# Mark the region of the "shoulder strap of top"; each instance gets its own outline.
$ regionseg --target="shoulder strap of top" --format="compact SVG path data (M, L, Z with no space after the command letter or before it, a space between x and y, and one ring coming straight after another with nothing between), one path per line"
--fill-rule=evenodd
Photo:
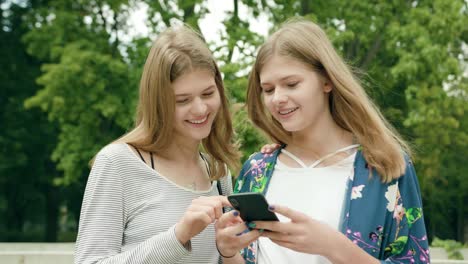
M346 151L351 149L356 148L360 145L358 144L353 144L339 149L329 154L328 154L321 158L317 160L312 164L308 167L312 168L316 166L325 160L337 154L337 153Z
M338 153L350 150L359 146L359 144L354 144L339 149L333 152L328 154L312 163L310 166L308 166L301 160L296 156L283 148L281 151L283 153L295 161L304 168L313 168L325 160L337 154Z
M139 149L134 146L129 144L131 146L136 150L142 161L146 164L146 162L143 156L139 150ZM151 166L152 169L156 169L154 167L154 161L152 152L149 152L150 156Z
M217 180L217 185L218 193L221 195L223 195L221 184L221 180Z
M288 156L290 158L297 162L298 164L305 168L309 167L301 160L293 154L290 152L284 149L281 149L281 152Z
M146 163L146 162L138 148L137 148L134 146L130 144L129 145L131 146L135 149L143 162Z
M204 162L204 164L205 164L208 175L211 176L211 172L209 167L208 162L205 156L200 152L200 156ZM222 190L221 184L220 180L217 180L217 185L218 193L221 195L223 195Z
M204 162L208 175L211 176L211 172L208 164L208 161L204 155L200 152L200 154L199 152L200 156Z

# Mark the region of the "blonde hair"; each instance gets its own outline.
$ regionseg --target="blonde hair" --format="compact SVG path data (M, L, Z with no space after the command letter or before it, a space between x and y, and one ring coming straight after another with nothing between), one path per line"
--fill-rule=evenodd
M291 133L283 129L280 123L273 118L266 109L262 99L259 74L268 59L275 55L288 57L306 64L314 71L334 84L330 94L330 111L335 122L342 128L352 133L361 145L364 157L369 165L377 170L383 182L388 182L404 174L406 166L404 152L410 153L409 147L382 115L363 89L341 57L337 53L323 30L313 22L301 20L287 21L280 29L270 36L266 42L259 49L254 66L250 74L247 96L247 104L250 117L255 125L261 129L276 142L286 144L291 140Z
M135 126L131 131L112 143L127 143L144 150L162 155L164 151L169 147L173 133L175 102L175 96L171 85L178 77L197 69L205 69L212 72L221 100L221 107L213 122L212 128L208 137L202 140L202 146L207 155L212 180L218 179L228 173L226 166L237 169L239 156L237 146L233 144L233 128L229 111L228 101L225 95L221 74L211 52L200 35L189 27L185 25L174 28L170 28L160 34L153 44L145 63L140 83L139 94Z

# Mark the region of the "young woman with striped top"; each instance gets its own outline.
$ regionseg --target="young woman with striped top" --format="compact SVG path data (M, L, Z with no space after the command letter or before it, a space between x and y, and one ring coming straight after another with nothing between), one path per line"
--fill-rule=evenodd
M171 28L161 34L154 43L147 58L141 79L135 128L111 144L107 145L96 155L86 188L83 201L76 245L75 263L85 264L98 263L217 263L223 261L216 250L214 221L222 215L222 207L230 205L224 195L231 193L231 178L227 166L235 168L239 158L236 146L232 144L233 129L220 72L206 44L198 34L185 26L177 28Z

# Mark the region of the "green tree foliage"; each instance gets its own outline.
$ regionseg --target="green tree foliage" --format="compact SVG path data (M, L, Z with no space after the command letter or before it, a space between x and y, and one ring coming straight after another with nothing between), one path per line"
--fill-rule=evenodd
M436 237L432 240L431 246L434 247L444 248L448 255L448 259L462 260L464 259L462 254L458 251L464 247L464 245L454 240L442 240Z
M53 0L42 4L28 14L25 24L30 30L22 37L29 54L43 61L41 69L43 73L36 80L42 89L23 102L27 109L38 108L47 113L48 121L58 125L58 138L51 157L61 175L54 178L53 184L67 191L68 198L66 204L76 223L78 219L82 196L89 171L88 163L100 148L114 140L131 128L137 99L138 83L142 67L147 54L150 41L146 38L133 39L130 43L123 43L119 37L127 32L126 23L130 11L138 2L114 0L110 1L79 1ZM198 19L194 12L200 1L195 1L189 5L187 1L170 3L165 1L160 18L170 17L173 9L166 7L180 4L182 15L173 17L197 27ZM162 27L168 26L161 20ZM159 2L150 2L157 6ZM159 32L157 27L153 32Z
M463 206L468 200L468 187L464 175L468 168L461 160L467 153L468 134L466 128L467 93L466 68L468 30L467 1L382 1L378 2L354 1L297 1L279 0L269 5L266 1L256 4L252 1L246 1L253 9L264 10L271 13L271 21L276 25L293 16L300 15L317 22L325 28L335 45L351 66L367 72L363 79L365 86L384 114L414 147L414 157L421 184L430 234L463 240L463 228L466 224L468 212L467 207Z
M268 141L248 121L244 103L248 74L256 52L264 37L255 32L248 17L268 16L271 31L291 17L302 16L318 23L325 29L338 50L355 70L368 92L388 119L414 147L414 158L420 180L425 208L425 215L431 236L463 240L463 227L467 224L468 180L464 175L468 165L464 160L468 142L466 61L468 36L467 2L462 0L406 1L363 1L355 0L309 1L276 0L272 1L232 0L234 8L225 14L219 43L210 43L223 73L226 88L231 99L234 125L244 158ZM81 199L89 171L88 162L98 150L131 128L136 103L139 77L153 36L173 23L184 22L197 29L208 11L207 1L197 0L186 1L176 0L137 1L113 0L96 1L86 0L74 1L64 0L26 1L28 8L18 13L11 8L9 16L2 14L2 28L13 28L4 23L20 23L21 30L1 30L2 45L6 39L14 42L15 52L1 51L10 72L0 74L6 89L1 89L2 123L9 127L0 137L1 144L6 146L1 154L7 162L0 167L2 189L16 187L20 175L27 178L26 182L36 182L27 165L37 156L51 168L51 172L38 171L45 188L58 188L67 195L62 198L77 223ZM132 30L126 26L130 13L143 5L148 7L148 22L151 36L123 42L123 36ZM42 132L33 137L26 130L30 128L18 120L41 121L39 127ZM13 201L6 194L0 193L0 212L18 214L5 206ZM29 201L37 198L32 186L26 197ZM38 146L45 143L48 147L29 150L29 146ZM8 76L22 76L14 81Z
M14 241L31 240L54 241L57 234L57 205L60 195L59 189L52 185L53 178L59 175L50 156L56 144L57 125L53 122L49 123L45 114L37 109L28 111L24 108L23 101L34 94L39 88L34 81L40 74L40 61L29 56L25 50L25 46L21 41L21 37L29 30L22 25L24 15L33 7L11 4L8 10L2 10L0 33L0 63L1 67L0 76L1 83L0 96L0 146L0 218L0 241Z
M137 91L137 81L136 72L140 71L140 63L130 64L124 61L120 47L120 34L126 30L124 21L127 17L129 8L126 1L57 1L43 2L28 13L24 25L30 29L23 37L23 41L27 46L28 53L42 61L41 74L35 81L43 88L24 102L26 109L40 109L46 113L49 122L58 126L57 137L51 158L61 173L55 176L51 186L61 186L67 197L64 202L77 223L81 204L81 199L89 170L88 163L100 148L125 132L131 125ZM129 48L129 52L133 57L138 55ZM137 40L133 47L140 47Z
M229 92L230 98L233 104L232 111L234 123L234 127L236 131L236 137L240 145L243 156L241 162L242 162L251 154L259 149L259 147L267 142L265 138L260 135L258 131L254 129L247 116L246 108L244 103L245 101L248 73L249 69L255 58L256 48L263 42L263 37L252 31L250 23L246 17L258 16L257 10L249 10L249 14L241 16L239 10L242 1L234 0L233 5L234 7L232 11L227 12L226 17L223 22L226 31L221 34L221 39L222 45L218 45L215 49L217 52L218 58L224 77L225 86Z
M200 0L154 0L146 0L144 1L149 7L149 25L157 30L153 30L159 33L159 29L168 27L173 24L174 21L180 21L185 23L197 30L200 31L199 20L205 16L208 11L206 5L206 1Z

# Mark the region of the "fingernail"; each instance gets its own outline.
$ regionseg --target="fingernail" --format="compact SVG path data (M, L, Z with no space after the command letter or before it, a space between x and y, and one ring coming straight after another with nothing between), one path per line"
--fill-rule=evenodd
M253 222L250 222L246 225L250 228L255 228L256 226L257 225Z
M233 211L233 215L237 217L239 214L239 212L237 211Z
M275 209L276 208L272 205L271 205L267 208L271 211L274 211Z
M240 233L236 234L236 236L240 236L247 233L251 231L249 228L247 228Z

